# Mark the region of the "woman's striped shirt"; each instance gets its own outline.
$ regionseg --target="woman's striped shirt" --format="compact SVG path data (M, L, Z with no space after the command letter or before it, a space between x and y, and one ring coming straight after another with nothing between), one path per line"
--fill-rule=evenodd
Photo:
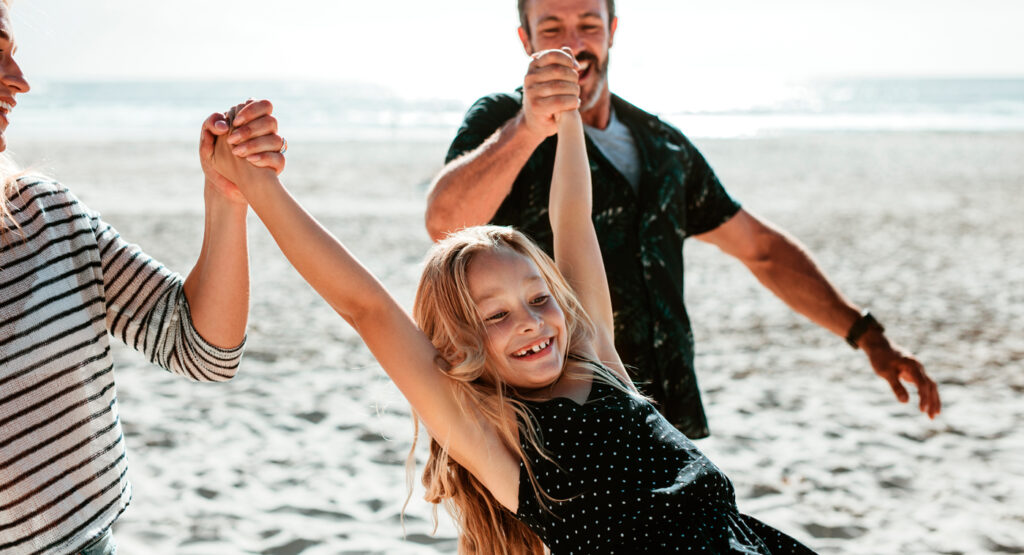
M18 191L9 201L16 228L7 220L0 244L0 553L73 554L108 528L128 504L132 493L126 475L126 452L119 420L109 334L114 336L166 369L195 381L224 381L235 375L243 346L225 351L206 342L193 327L181 278L131 244L58 183L37 178L21 178Z

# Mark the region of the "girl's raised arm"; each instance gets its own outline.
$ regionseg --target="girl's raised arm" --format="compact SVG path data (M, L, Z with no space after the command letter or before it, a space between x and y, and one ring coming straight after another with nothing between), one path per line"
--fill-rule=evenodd
M320 225L290 194L272 171L259 168L233 155L223 141L217 141L214 163L216 170L236 184L272 235L284 254L303 277L359 334L372 353L412 406L435 440L448 447L452 456L475 475L492 493L498 501L515 510L517 501L518 463L499 438L497 430L468 414L460 407L451 380L436 367L437 351L411 318L391 296L380 282L329 232Z
M560 271L574 289L588 315L594 321L597 331L595 346L600 359L629 380L614 347L613 312L601 251L592 220L592 190L590 170L580 114L574 110L560 114L557 146L549 202L549 215L553 232L555 261Z

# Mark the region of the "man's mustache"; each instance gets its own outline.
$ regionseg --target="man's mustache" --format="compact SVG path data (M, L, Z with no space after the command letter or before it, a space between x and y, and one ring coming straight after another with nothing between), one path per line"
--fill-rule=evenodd
M586 61L591 63L591 66L596 67L598 64L598 59L595 54L588 51L583 51L576 55L576 60L579 62L584 62Z

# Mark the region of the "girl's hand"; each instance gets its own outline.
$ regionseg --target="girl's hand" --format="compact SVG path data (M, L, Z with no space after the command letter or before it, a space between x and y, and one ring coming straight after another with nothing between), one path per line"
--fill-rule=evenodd
M215 113L208 117L202 127L200 145L200 161L205 175L208 191L233 203L246 204L246 199L235 183L236 178L227 175L215 168L215 150L222 150L243 158L250 164L273 171L275 175L281 173L285 167L284 140L277 132L277 121L272 114L273 105L267 100L256 101L251 99L235 106L225 113Z

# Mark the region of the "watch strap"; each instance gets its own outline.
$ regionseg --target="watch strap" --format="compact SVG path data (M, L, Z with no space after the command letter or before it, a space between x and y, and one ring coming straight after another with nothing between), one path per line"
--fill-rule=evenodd
M878 328L879 331L884 331L884 327L875 319L868 309L861 310L859 317L851 326L845 338L846 342L854 349L859 349L858 342L865 332L873 326Z

